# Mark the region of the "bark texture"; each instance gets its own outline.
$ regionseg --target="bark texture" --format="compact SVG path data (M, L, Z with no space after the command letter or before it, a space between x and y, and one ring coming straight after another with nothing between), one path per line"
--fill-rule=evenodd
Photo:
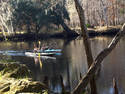
M87 58L88 68L90 68L90 67L93 62L93 58L91 48L90 43L88 39L87 30L85 23L85 17L83 8L81 7L78 1L79 0L74 0L75 2L75 6L78 13L79 18L80 22L81 29L83 37L83 38L85 49L86 54ZM97 94L96 83L94 77L94 75L90 81L91 93L92 94ZM77 92L74 94L79 94L81 93L77 93Z

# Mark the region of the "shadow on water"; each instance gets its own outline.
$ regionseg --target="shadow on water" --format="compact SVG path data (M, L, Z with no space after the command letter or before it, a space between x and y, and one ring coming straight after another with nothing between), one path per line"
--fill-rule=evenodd
M58 49L62 49L61 55L57 56L54 57L57 59L45 58L41 58L37 57L37 58L22 56L14 56L12 55L8 56L0 54L0 60L4 60L6 58L9 62L14 61L18 61L23 64L25 64L28 66L32 73L34 81L35 80L40 81L46 84L52 90L56 93L61 93L62 90L67 91L72 91L76 86L80 80L83 75L87 72L88 68L86 57L84 49L83 40L81 39L74 40L70 41L62 40L50 39L52 40L45 40L41 41L42 44L51 45L53 45L53 48ZM125 84L124 86L125 80L125 57L124 59L125 53L125 38L122 38L122 39L118 44L116 48L112 52L109 57L105 58L105 59L101 65L101 69L99 75L96 79L96 82L98 94L113 94L113 86L112 79L114 78L116 79L118 84L117 85L119 92L124 94L125 88ZM29 42L31 43L25 42L1 42L0 45L0 50L3 51L15 50L17 51L32 50L33 48L33 44L36 42ZM92 51L94 58L96 57L98 53L106 47L107 47L110 42L112 38L102 37L96 37L90 39L91 43ZM89 87L87 88L88 92L89 92ZM42 61L41 62L41 63L38 62Z

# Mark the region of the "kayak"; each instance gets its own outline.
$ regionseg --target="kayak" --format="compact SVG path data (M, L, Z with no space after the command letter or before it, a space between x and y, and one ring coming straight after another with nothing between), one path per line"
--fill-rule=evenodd
M41 50L37 50L39 51L35 52L32 50L18 50L20 51L12 50L4 50L6 51L2 50L1 49L0 54L12 56L26 56L35 57L42 56L40 57L45 56L52 56L50 57L54 56L58 56L61 55L61 51L63 50L60 49L48 49L44 50L43 51Z
M46 49L45 52L61 52L63 50L59 49Z
M20 51L8 50L4 50L6 51L2 50L1 49L0 54L11 56L25 56L24 51Z
M39 50L36 52L40 52L41 53L42 52L49 53L53 52L51 53L56 52L61 52L63 50L59 49L47 49L45 50Z
M36 58L39 57L43 59L56 59L56 57L50 56L36 56L29 54L31 55L26 55L24 56Z
M51 53L39 52L40 53L36 52L37 53L33 52L25 52L26 57L27 56L31 56L31 57L35 56L33 57L38 56L52 56L56 54L57 53Z

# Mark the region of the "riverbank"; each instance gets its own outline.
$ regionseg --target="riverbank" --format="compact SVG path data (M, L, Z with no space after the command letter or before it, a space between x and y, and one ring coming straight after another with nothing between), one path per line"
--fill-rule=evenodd
M58 33L51 34L49 33L42 33L38 34L34 33L29 33L17 34L9 36L6 36L6 40L9 41L30 41L39 40L43 40L51 38L64 39L70 39L75 38L80 35L76 33L72 34L74 33L65 34L65 32L60 32ZM0 41L4 41L5 39L5 37L4 36L0 36Z
M71 28L76 32L78 33L69 33L63 32L49 33L49 32L37 34L35 33L19 33L14 35L8 36L6 36L6 39L12 41L28 41L39 40L52 38L65 39L75 38L76 37L82 35L80 28L73 28L75 29ZM89 37L102 36L111 36L115 35L119 32L121 27L123 26L119 25L117 26L112 26L106 27L108 26L99 27L99 26L92 28L87 28ZM1 41L5 40L4 36L0 35L0 39Z
M120 25L116 26L107 26L109 27L105 26L100 27L98 26L94 28L88 28L88 32L89 36L112 36L117 34L120 30L122 26L123 25Z
M16 63L0 63L0 67L1 65L0 70L0 94L13 94L24 93L41 94L46 91L47 93L48 91L49 90L47 86L42 83L37 81L33 81L31 77L31 74L27 67L24 65L23 65Z

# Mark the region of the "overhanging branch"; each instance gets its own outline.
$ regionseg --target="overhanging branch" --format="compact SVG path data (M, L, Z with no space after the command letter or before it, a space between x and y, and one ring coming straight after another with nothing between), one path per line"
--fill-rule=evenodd
M120 32L118 32L118 33L113 39L107 48L106 48L98 54L95 60L89 69L86 75L84 76L83 77L77 86L72 93L72 94L76 94L77 93L81 94L81 92L82 92L84 88L86 88L87 85L91 79L94 75L98 67L104 59L104 58L110 54L113 49L114 49L121 38L125 33L125 22Z

